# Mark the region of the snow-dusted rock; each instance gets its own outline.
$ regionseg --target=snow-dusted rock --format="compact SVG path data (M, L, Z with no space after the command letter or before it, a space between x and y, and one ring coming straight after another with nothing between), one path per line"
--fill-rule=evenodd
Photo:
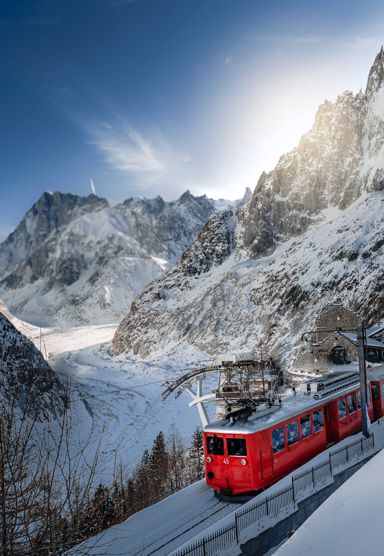
M159 276L167 265L171 266L190 244L206 221L216 212L215 203L204 196L194 197L188 190L176 202L166 202L160 197L153 199L132 198L112 207L105 200L92 195L86 198L60 193L44 193L38 201L27 213L17 228L0 246L0 297L4 299L11 311L19 317L40 324L72 324L113 322L121 319L127 312L132 301L147 283Z
M341 301L359 310L370 320L380 320L384 311L382 264L384 260L384 199L382 174L384 170L384 52L380 51L370 72L365 94L346 92L333 103L326 101L318 110L313 128L301 140L297 148L281 157L273 172L261 175L251 201L229 217L224 235L222 225L212 219L175 267L145 289L117 330L113 342L115 353L132 351L143 356L171 350L179 343L192 344L213 355L219 351L234 349L249 350L260 344L283 362L291 359L293 347L304 330L312 326L315 314L326 303ZM208 244L221 258L213 259L207 247Z
M21 412L25 412L29 415L36 415L39 419L59 415L64 410L64 388L57 376L31 341L18 331L4 315L0 312L0 399L7 400L8 404L16 406Z

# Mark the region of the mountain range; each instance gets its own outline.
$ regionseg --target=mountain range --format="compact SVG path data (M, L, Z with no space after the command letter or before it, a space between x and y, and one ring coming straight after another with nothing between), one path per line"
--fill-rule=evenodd
M325 101L318 109L313 126L301 139L295 149L281 157L273 170L260 176L251 200L236 211L225 211L212 217L176 265L146 287L118 328L113 341L114 353L132 352L144 357L152 357L191 344L212 355L220 351L261 348L286 365L292 365L302 332L311 327L318 311L326 304L337 301L361 312L368 323L381 319L384 311L383 283L384 233L384 53L381 48L370 70L365 91L355 94L347 90L333 102Z
M160 275L166 267L172 266L195 238L199 230L221 206L229 206L226 201L219 203L204 196L195 197L188 190L175 202L166 202L160 196L154 199L132 198L111 207L108 201L93 194L86 197L60 193L44 193L25 215L17 227L0 246L0 297L7 305L12 313L25 320L41 326L56 325L97 324L120 321L129 309L131 303L146 284Z

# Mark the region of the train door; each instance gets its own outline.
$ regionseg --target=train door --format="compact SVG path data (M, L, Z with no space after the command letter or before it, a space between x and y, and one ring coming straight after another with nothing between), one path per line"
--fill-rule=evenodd
M331 411L330 404L324 406L324 416L326 433L326 437L327 445L334 443L334 434L332 429L333 429L331 422Z
M234 436L234 437L226 437L226 447L227 457L224 461L228 466L228 478L230 488L234 494L242 491L253 490L252 479L252 470L251 466L252 460L250 456L251 447L249 442L250 438Z
M374 420L376 420L382 416L381 391L380 393L380 382L371 382L371 390L372 398L373 410Z

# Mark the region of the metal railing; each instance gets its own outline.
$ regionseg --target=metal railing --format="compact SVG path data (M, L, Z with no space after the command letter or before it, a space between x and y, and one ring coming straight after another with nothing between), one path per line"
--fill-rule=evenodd
M360 459L364 455L372 451L374 447L374 434L368 437L364 437L329 454L328 460L297 475L293 475L291 485L276 492L264 498L237 510L234 515L234 522L216 530L181 549L172 552L172 556L213 556L221 553L230 546L238 545L244 531L250 527L257 526L260 531L267 528L271 517L276 517L279 513L283 513L295 507L297 502L304 499L321 487L331 483L334 475L340 472L340 468L348 468L349 464Z

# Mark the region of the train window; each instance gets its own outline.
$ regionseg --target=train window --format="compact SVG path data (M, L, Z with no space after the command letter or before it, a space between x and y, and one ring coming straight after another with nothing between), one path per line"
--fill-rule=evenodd
M304 438L312 434L312 429L310 415L306 415L308 416L302 417L300 419L301 432L302 438Z
M314 423L314 431L317 432L318 432L323 429L323 415L322 410L317 410L319 411L315 411L313 415Z
M360 409L361 409L361 393L359 390L357 393L357 408Z
M356 405L355 396L353 395L348 395L347 398L348 413L350 414L356 412Z
M214 436L208 436L207 439L207 450L209 454L216 455L224 455L224 445L223 438L218 437Z
M339 419L344 419L342 418L346 417L346 403L345 399L339 399L338 402L338 415Z
M378 386L372 384L371 386L372 392L372 396L374 401L380 400L380 392Z
M299 435L298 422L297 420L287 424L287 432L288 444L289 446L299 441Z
M381 386L381 390L382 400L384 400L384 383L382 383Z
M367 388L367 403L369 406L370 402L370 388Z
M247 455L246 446L246 441L245 439L237 438L228 438L227 441L227 449L228 455L237 456L245 456Z
M279 452L285 448L284 427L280 427L278 428L273 430L272 433L272 445L273 453Z

